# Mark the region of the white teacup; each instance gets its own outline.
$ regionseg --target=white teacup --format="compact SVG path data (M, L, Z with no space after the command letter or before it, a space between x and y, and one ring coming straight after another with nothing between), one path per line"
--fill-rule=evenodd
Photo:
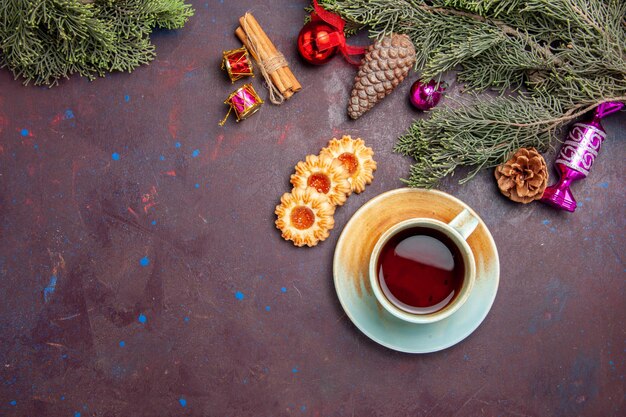
M458 310L468 298L474 285L476 277L476 268L473 253L466 240L475 229L478 224L478 219L471 214L469 210L465 209L447 224L438 220L427 218L415 218L406 220L396 224L384 232L377 242L370 257L369 274L372 289L378 301L388 312L405 321L415 323L432 323L448 317ZM448 244L455 246L452 252L456 252L462 260L463 266L463 278L459 288L452 296L445 306L435 311L425 312L424 307L415 307L404 303L393 295L383 280L379 279L379 258L384 247L393 237L406 230L415 228L432 230L433 235L443 235Z

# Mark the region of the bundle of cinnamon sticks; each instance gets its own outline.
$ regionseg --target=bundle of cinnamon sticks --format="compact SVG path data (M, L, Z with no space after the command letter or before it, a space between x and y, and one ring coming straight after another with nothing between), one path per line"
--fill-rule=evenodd
M280 104L283 99L288 99L296 92L301 90L301 86L290 69L283 55L277 50L275 46L268 37L252 14L248 12L239 19L240 25L235 32L236 35L248 49L260 68L270 87L270 100L275 104ZM276 90L282 97L273 98L273 92Z

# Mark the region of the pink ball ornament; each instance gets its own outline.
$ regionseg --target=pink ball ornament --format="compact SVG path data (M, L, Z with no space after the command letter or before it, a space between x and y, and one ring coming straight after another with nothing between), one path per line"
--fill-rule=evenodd
M420 79L413 83L410 92L410 103L416 108L423 111L428 110L436 106L439 102L447 86L444 82L439 83L434 80L431 80L426 83Z

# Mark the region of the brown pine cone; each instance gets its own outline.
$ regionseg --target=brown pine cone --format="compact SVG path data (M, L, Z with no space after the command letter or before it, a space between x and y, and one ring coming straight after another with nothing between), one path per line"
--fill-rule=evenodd
M370 109L392 91L404 79L415 62L416 56L414 45L407 35L392 34L370 45L362 62L355 80L348 106L348 114L353 119L357 119Z
M511 159L495 168L495 177L498 183L498 187L503 194L513 201L526 204L532 201L540 199L546 187L548 179L548 173L545 161L541 154L539 154L535 148L521 148L515 153Z

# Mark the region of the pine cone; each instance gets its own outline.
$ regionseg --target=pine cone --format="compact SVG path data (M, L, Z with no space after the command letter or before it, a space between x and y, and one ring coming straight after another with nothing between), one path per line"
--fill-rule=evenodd
M392 34L381 39L369 47L357 74L348 107L348 114L353 119L357 119L387 95L404 79L415 62L416 56L414 45L407 35Z
M513 201L525 204L541 198L547 184L548 178L548 173L545 161L541 154L539 154L535 148L521 148L515 153L511 159L495 168L495 177L498 183L498 187L503 194Z

